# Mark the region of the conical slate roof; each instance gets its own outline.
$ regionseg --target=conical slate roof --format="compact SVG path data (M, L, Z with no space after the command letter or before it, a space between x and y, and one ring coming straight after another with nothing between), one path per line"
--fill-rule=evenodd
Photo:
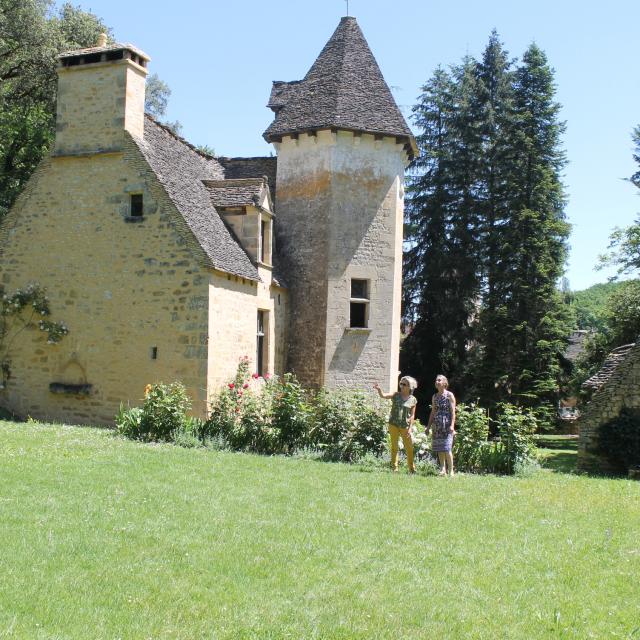
M416 153L415 140L391 93L363 34L354 17L343 17L336 30L303 80L294 82L274 82L268 106L276 113L275 119L265 132L264 137L268 142L277 141L284 135L327 128L331 128L394 136L406 139L410 156Z

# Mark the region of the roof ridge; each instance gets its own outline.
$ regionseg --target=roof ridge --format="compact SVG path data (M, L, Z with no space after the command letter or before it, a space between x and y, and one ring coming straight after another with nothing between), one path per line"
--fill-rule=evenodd
M218 157L206 153L197 148L197 147L178 134L166 124L162 122L147 112L144 113L145 117L169 134L175 139L183 144L197 154L208 160L218 160Z

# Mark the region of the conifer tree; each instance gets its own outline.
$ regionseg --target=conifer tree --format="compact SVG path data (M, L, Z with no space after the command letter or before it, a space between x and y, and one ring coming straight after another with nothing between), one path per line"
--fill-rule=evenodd
M497 34L493 32L480 62L469 58L446 74L440 69L427 85L414 111L422 156L414 165L408 193L407 220L410 233L405 267L406 277L405 308L415 325L403 348L404 363L414 354L414 370L428 379L441 371L458 377L459 390L489 406L504 399L533 406L540 399L550 399L557 385L557 354L568 331L557 286L564 265L568 227L564 219L564 198L560 175L565 161L559 141L565 125L558 121L559 106L554 100L553 74L542 51L534 44L527 50L520 65L510 60Z
M425 380L433 379L441 371L453 376L463 369L469 340L473 303L478 294L478 281L476 277L474 202L471 196L475 179L475 155L469 152L473 145L473 134L468 125L474 122L470 116L473 75L469 70L471 62L467 60L449 73L439 68L426 86L414 111L414 119L422 132L417 138L422 153L414 163L408 184L407 227L407 248L405 256L404 316L413 329L403 348L401 365L404 370L417 370Z

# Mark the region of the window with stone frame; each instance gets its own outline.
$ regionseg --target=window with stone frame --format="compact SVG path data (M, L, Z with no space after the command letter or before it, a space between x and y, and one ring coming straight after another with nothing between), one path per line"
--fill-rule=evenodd
M351 288L350 293L350 328L368 328L369 314L370 290L370 281L363 279L352 279L350 284Z

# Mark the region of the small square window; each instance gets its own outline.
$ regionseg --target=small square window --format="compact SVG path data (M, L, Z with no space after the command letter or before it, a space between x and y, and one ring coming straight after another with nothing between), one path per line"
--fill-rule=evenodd
M143 217L143 194L130 194L130 217Z

